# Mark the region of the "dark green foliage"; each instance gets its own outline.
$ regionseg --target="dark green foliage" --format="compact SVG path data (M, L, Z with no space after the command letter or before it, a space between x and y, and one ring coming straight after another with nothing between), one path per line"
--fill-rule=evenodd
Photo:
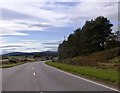
M36 54L32 57L36 58L37 57L41 57L40 53L34 53Z
M90 21L86 21L85 25L84 25L81 30L81 28L76 29L72 35L71 33L66 41L64 40L62 44L59 45L58 52L59 54L58 55L60 60L70 58L72 58L76 56L82 56L87 55L94 52L101 51L105 50L106 49L115 47L120 46L119 38L120 36L119 36L120 34L118 30L116 33L112 33L112 31L111 27L113 26L108 19L102 16L100 16L95 19Z
M8 62L13 63L17 63L19 60L15 58L12 58L8 60L10 61Z

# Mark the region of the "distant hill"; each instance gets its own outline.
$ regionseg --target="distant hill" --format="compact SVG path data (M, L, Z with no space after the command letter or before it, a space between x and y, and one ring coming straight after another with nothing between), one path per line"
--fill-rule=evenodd
M33 52L29 53L25 52L14 52L6 54L1 55L4 57L11 56L34 56L36 54L40 54L42 56L57 56L58 52L56 51L45 51L43 52Z
M58 52L56 51L43 51L45 52L41 52L39 53L43 56L57 56L58 54Z

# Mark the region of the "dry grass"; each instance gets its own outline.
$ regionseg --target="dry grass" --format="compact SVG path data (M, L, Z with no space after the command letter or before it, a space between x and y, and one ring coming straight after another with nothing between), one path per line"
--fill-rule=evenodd
M94 53L87 56L81 56L83 57L80 56L73 58L62 60L61 63L65 63L74 65L83 66L90 66L94 67L92 66L105 69L110 68L117 69L119 62L120 57L120 53L117 51L120 51L120 47L118 47L116 48L108 49L104 51Z

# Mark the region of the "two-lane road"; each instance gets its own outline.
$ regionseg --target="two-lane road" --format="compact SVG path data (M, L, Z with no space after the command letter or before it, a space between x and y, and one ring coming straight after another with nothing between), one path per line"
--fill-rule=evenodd
M32 62L34 63L29 63L17 66L11 68L3 69L2 76L3 81L2 84L3 91L115 91L111 89L88 81L74 76L63 72L56 69L52 67L48 66L43 62Z

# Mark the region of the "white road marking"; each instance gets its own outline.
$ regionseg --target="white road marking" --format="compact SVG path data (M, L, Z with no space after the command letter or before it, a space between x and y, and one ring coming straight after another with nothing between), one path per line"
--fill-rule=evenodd
M34 71L33 75L35 76L36 75Z
M115 89L105 85L101 84L98 83L87 79L82 77L77 76L72 74L58 69L54 67L50 66L46 64L45 65L59 71L72 76L78 78L92 83L106 88L111 89L111 90L120 92L119 90Z
M32 69L34 69L33 67Z

